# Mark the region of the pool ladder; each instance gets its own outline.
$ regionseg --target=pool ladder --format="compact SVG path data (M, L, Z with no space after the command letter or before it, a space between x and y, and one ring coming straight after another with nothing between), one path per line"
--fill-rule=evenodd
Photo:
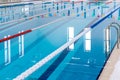
M105 36L106 44L105 42L106 52L109 52L110 50L110 28L112 27L116 29L117 31L117 47L119 50L120 46L120 25L118 23L114 22L112 22L109 26L105 28Z

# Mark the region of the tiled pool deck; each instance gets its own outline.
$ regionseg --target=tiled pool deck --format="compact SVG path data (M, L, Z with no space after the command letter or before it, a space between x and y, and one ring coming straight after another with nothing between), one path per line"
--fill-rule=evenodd
M118 50L117 46L118 45L116 45L112 52L112 53L107 62L98 80L120 80L120 47ZM119 46L120 46L120 45L119 44Z

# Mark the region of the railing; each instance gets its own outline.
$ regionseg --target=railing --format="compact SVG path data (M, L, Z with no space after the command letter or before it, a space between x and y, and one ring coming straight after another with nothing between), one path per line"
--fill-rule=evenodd
M105 44L106 52L109 53L110 49L110 41L111 41L110 36L111 32L110 34L110 28L112 27L116 29L117 33L117 48L120 48L119 43L120 45L120 25L118 23L114 22L112 22L109 26L105 28L105 37L106 43Z

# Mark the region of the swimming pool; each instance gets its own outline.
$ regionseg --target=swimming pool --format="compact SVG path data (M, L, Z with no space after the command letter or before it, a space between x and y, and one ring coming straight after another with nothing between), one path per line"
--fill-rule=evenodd
M2 77L0 77L1 80L6 79L10 80L14 78L42 59L67 42L69 34L68 33L70 28L73 28L74 30L74 36L75 36L86 26L92 21L96 18L96 16L92 17L94 16L87 17L87 21L83 16L75 17L67 17L61 21L57 22L53 24L48 25L42 28L25 35L24 36L24 56L20 58L21 54L19 54L19 48L18 37L13 39L11 39L11 63L8 65L4 65L4 43L0 43L0 47L1 47L0 51L1 55L1 60L0 65L1 63L0 73ZM80 67L80 71L82 71L76 74L78 74L83 72L83 66L85 71L89 69L97 66L97 68L98 69L94 70L99 72L96 74L92 74L88 71L88 74L87 73L84 73L84 78L88 79L86 76L90 77L90 75L97 75L98 75L106 58L106 54L104 54L104 47L103 49L104 43L104 39L103 34L105 33L100 34L100 37L97 36L96 32L99 32L99 30L103 31L104 27L105 27L111 22L114 20L112 19L108 19L109 21L109 23L105 22L104 24L107 25L105 26L99 27L94 28L91 32L91 39L88 40L91 41L92 44L91 49L90 51L85 51L84 41L85 37L84 36L79 39L75 44L75 45L74 49L70 51L67 49L62 52L64 55L61 54L56 56L56 57L49 62L47 63L41 68L27 78L27 79L31 79L36 78L34 79L42 78L40 79L44 78L40 75L43 75L45 79L47 78L51 80L56 79L60 80L61 79L69 79L72 74L75 74L73 73L68 73L71 72L69 69L76 72L76 68L78 71L78 67ZM61 18L60 16L55 16L57 17L41 18L35 18L31 20L18 24L13 27L8 28L1 31L1 38L9 34L11 35L17 33L22 30L27 30L27 29L36 27L49 22L51 19L51 21L54 20ZM57 67L55 71L50 70L53 72L48 75L50 76L45 77L43 73L48 71L45 70L52 64L53 65L53 63L57 63L59 60L59 56L61 56L65 58L63 62L61 59L61 63L59 61L59 63L60 66ZM112 40L111 49L112 49L115 43L116 39L114 40ZM100 44L96 44L94 43L95 41L99 43L100 41ZM64 75L66 75L66 77L60 77ZM94 79L97 78L92 76L93 80ZM96 49L96 46L98 46L100 47ZM95 58L99 55L98 59ZM97 60L100 63L98 64L97 64ZM114 30L113 32L114 34L111 35L115 35ZM98 60L102 58L104 59L102 60ZM60 67L61 65L64 66L65 67ZM8 72L6 74L6 71L10 71ZM57 76L56 73L59 73ZM94 66L91 64L95 64ZM54 70L54 68L52 65L53 69ZM23 26L26 25L26 27ZM55 64L55 65L58 65L58 64ZM75 64L75 66L72 65ZM88 76L89 72L90 74ZM76 75L73 76L76 77ZM91 12L90 15L92 14ZM95 55L92 54L94 53Z
M81 38L75 43L75 50L69 52L68 50L68 55L66 55L71 57L66 57L66 59L64 59L63 63L61 63L57 69L48 77L48 80L54 80L52 79L58 80L62 80L75 79L76 77L76 80L87 80L91 79L92 80L96 80L101 70L101 68L103 68L104 63L108 57L105 48L105 43L106 43L104 35L104 29L105 27L101 25L103 24L107 24L105 23L101 23L98 27L93 29L92 31L91 29L91 37L90 39L86 39L85 35ZM112 35L113 37L110 38L112 38L111 49L112 51L112 47L113 49L115 42L116 44L116 40L115 38L116 36L113 36L116 34L114 30L113 29L113 33ZM46 79L47 73L48 75L47 70L45 74L39 77L40 80L45 79ZM85 45L89 43L86 42L90 42L90 45ZM48 72L49 70L49 72L53 70L49 69ZM87 47L90 47L90 49L88 48L87 50ZM53 67L55 65L54 63ZM100 30L101 32L98 31Z

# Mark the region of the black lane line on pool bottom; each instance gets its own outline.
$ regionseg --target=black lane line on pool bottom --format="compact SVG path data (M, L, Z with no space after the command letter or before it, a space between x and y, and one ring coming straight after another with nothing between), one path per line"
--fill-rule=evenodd
M39 80L47 80L47 79L54 71L60 64L62 62L69 52L68 49L65 49L60 55L53 63L54 64L51 64L49 68L37 79Z

